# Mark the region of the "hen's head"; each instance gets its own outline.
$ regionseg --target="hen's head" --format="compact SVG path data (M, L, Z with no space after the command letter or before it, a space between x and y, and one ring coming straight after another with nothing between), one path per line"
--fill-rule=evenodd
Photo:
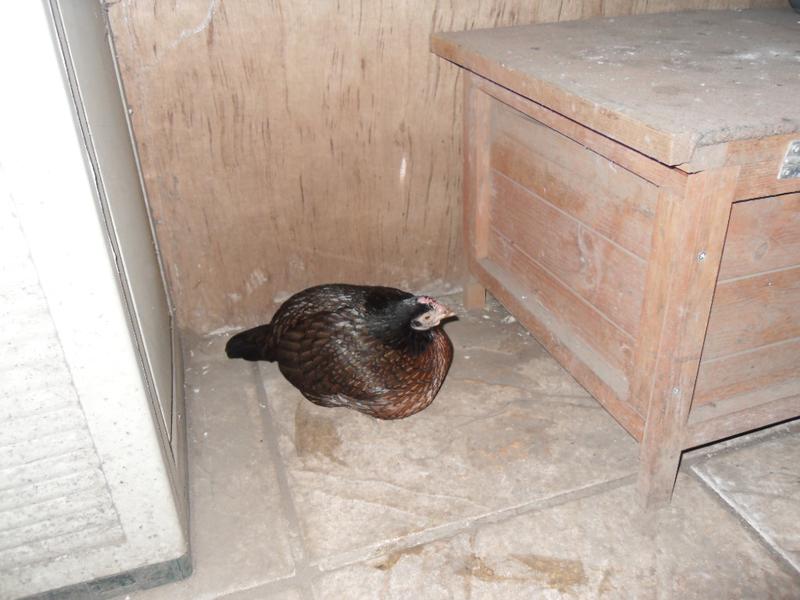
M371 316L370 321L373 332L383 338L404 338L407 333L418 332L425 332L439 325L444 319L455 316L455 312L431 297L425 296L417 296L396 289L375 287L367 299L367 308Z
M431 297L425 296L418 296L414 298L415 304L413 307L411 318L409 323L411 328L418 331L424 331L430 329L439 325L442 320L455 316L455 312Z

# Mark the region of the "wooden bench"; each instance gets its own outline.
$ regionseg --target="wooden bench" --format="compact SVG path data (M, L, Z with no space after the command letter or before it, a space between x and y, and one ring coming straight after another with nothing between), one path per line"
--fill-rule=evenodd
M505 305L641 445L639 488L646 507L668 503L683 450L800 415L800 23L800 17L789 10L686 12L433 35L432 51L464 68L464 240L472 279L465 290L468 305L481 306L487 289Z

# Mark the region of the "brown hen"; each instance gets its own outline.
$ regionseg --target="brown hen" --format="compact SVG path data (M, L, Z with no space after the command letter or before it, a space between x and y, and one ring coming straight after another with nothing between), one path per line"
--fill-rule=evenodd
M433 299L386 287L327 284L306 289L289 298L276 312L271 322L237 334L227 342L226 351L228 357L277 362L281 373L310 401L321 406L351 408L380 419L399 419L415 414L430 405L442 384L452 361L453 351L452 344L440 325L443 319L454 316L453 311Z

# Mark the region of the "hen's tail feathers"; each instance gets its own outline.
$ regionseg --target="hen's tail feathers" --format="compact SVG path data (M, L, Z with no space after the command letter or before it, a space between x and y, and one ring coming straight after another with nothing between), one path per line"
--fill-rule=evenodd
M230 338L227 343L225 349L228 358L240 358L250 361L256 361L260 360L273 361L272 350L270 343L271 324L265 324L239 333Z

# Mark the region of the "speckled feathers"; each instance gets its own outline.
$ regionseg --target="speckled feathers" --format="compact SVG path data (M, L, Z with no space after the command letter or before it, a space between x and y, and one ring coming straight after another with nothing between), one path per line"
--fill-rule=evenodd
M270 323L239 333L229 340L225 350L229 357L277 362L282 373L306 398L319 405L348 407L381 419L394 419L409 416L425 408L433 401L447 374L453 355L452 344L440 325L441 320L454 314L433 299L386 287L329 284L309 288L289 298L278 310Z

